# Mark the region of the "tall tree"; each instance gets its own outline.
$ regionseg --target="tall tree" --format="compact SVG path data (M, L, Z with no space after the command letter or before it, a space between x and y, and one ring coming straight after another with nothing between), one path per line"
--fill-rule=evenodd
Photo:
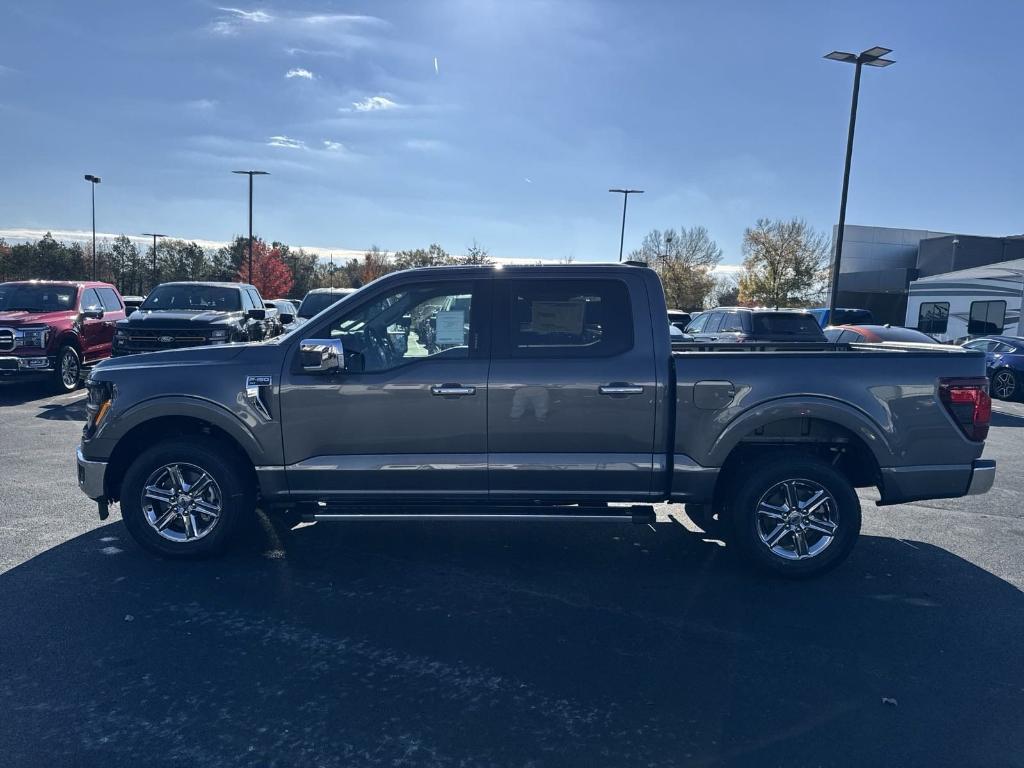
M473 243L468 247L466 253L462 256L457 258L457 263L468 265L484 265L492 263L489 252L474 239Z
M453 257L439 245L435 243L425 249L421 248L410 250L397 251L394 256L396 269L407 269L412 268L444 265L453 263Z
M252 273L250 281L248 260L240 266L237 277L238 282L249 282L254 285L263 297L269 299L287 296L292 289L293 279L290 271L282 259L280 248L270 248L262 241L254 243Z
M139 255L137 247L128 237L123 234L115 238L110 248L110 265L114 281L121 293L126 294L136 293L137 276L135 272L139 265Z
M664 231L653 230L644 237L640 248L631 252L630 259L644 262L654 269L660 276L670 308L689 310L702 309L713 291L716 281L712 271L722 259L722 250L710 236L705 227L696 226L689 229L681 227L678 232L672 228Z
M772 220L761 218L754 227L745 229L743 244L744 268L739 284L741 301L770 307L803 306L820 301L826 282L830 251L830 240L824 233L816 231L802 219Z

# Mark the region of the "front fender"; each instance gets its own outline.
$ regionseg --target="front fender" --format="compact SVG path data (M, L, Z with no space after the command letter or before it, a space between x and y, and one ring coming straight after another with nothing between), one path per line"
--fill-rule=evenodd
M264 446L244 418L252 419L254 423L258 423L258 416L251 412L234 413L216 402L194 396L176 395L152 398L133 405L103 425L103 429L96 436L97 440L113 446L133 429L146 422L165 417L192 418L204 421L220 429L233 438L255 465L272 463L271 458L274 454L274 446Z
M837 400L813 396L794 396L775 399L760 403L741 413L724 428L713 444L708 456L708 465L713 466L722 466L729 455L742 439L758 428L777 421L794 418L811 418L834 423L843 427L861 439L871 451L880 467L895 465L896 452L889 438L876 422L859 409Z

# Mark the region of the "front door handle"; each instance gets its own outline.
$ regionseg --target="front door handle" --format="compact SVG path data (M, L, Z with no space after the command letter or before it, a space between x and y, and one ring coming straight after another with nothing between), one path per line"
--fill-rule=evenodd
M475 394L476 388L472 386L463 386L459 384L449 383L447 384L435 385L431 386L431 393L436 396L467 396Z
M644 390L643 386L624 383L612 383L614 384L603 385L599 387L599 392L604 395L621 395L642 394Z

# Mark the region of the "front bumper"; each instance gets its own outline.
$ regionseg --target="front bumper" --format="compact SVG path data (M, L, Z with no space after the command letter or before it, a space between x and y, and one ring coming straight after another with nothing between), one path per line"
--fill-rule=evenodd
M105 477L108 464L104 461L94 461L85 459L80 446L76 451L78 485L85 495L94 500L100 500L105 498Z
M8 376L17 375L26 375L46 373L52 373L56 366L56 358L47 356L0 356L0 375Z

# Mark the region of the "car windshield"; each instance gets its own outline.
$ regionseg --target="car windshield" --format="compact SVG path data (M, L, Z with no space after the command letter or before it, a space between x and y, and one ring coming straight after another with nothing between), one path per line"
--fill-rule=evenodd
M0 285L0 311L13 311L20 310L34 312L45 312L69 310L74 310L77 290L76 286L69 285L9 283Z
M233 288L198 284L166 284L157 287L140 306L141 310L162 311L172 310L179 311L236 311L240 309L239 291Z
M824 336L821 329L813 315L793 312L786 313L755 313L751 319L754 335L802 336L811 339L823 340Z
M344 298L349 294L341 292L319 292L317 293L309 293L303 300L298 312L298 317L309 319L328 307Z

